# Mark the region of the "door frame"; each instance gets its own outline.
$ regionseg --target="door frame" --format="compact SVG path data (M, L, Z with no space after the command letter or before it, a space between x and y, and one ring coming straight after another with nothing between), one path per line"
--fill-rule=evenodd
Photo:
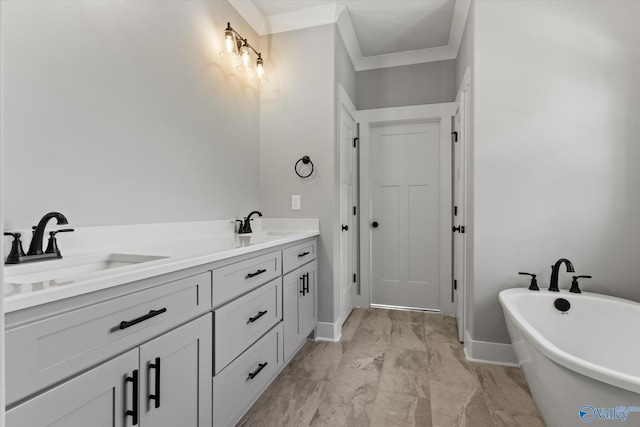
M446 103L384 108L358 111L357 119L360 124L359 180L360 189L360 274L361 292L357 299L359 307L371 307L371 229L370 225L372 220L371 199L371 128L377 126L398 123L425 122L438 122L440 126L440 173L441 177L440 206L440 299L439 304L442 315L453 316L454 308L451 298L452 274L452 256L451 229L452 225L451 150L450 144L451 116L455 114L455 102Z

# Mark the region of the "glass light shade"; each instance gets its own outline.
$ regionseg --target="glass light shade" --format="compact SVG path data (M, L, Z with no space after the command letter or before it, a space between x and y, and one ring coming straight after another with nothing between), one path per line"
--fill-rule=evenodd
M267 81L264 68L264 63L260 55L259 55L257 60L256 63L256 74L254 78L251 80L262 82L267 82Z
M252 73L254 70L251 64L250 59L250 48L246 45L246 41L245 43L240 49L240 51L242 62L243 63L236 68L240 71L243 71L248 73Z
M235 36L231 30L227 29L225 32L225 51L220 52L220 56L225 59L230 60L234 60L238 58L237 45L237 41Z

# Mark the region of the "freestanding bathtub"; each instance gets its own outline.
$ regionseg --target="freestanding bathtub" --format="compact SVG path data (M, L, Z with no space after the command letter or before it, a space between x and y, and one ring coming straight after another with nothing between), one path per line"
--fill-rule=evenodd
M548 427L591 426L640 425L640 304L626 300L588 292L577 294L567 292L532 291L525 289L509 289L501 292L499 296L515 353L529 385L533 397ZM560 301L557 308L555 302L559 297L569 302L570 307L565 311L567 304Z

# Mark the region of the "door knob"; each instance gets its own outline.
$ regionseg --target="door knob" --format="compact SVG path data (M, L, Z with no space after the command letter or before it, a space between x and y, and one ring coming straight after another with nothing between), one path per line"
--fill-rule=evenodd
M342 231L348 231L349 228L348 225L342 225L341 227Z
M380 224L376 221L373 221L371 225L372 225L373 228L377 228L379 225Z

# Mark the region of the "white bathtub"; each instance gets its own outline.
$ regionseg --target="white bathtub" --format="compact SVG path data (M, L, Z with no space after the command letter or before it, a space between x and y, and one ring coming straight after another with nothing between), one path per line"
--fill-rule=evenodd
M522 368L534 399L548 427L584 426L587 422L590 426L614 426L625 420L622 425L640 426L640 304L625 300L592 293L573 294L568 292L530 291L526 289L510 289L501 292L499 296L515 353ZM554 301L559 298L565 298L572 305L568 311L562 312L554 307Z

